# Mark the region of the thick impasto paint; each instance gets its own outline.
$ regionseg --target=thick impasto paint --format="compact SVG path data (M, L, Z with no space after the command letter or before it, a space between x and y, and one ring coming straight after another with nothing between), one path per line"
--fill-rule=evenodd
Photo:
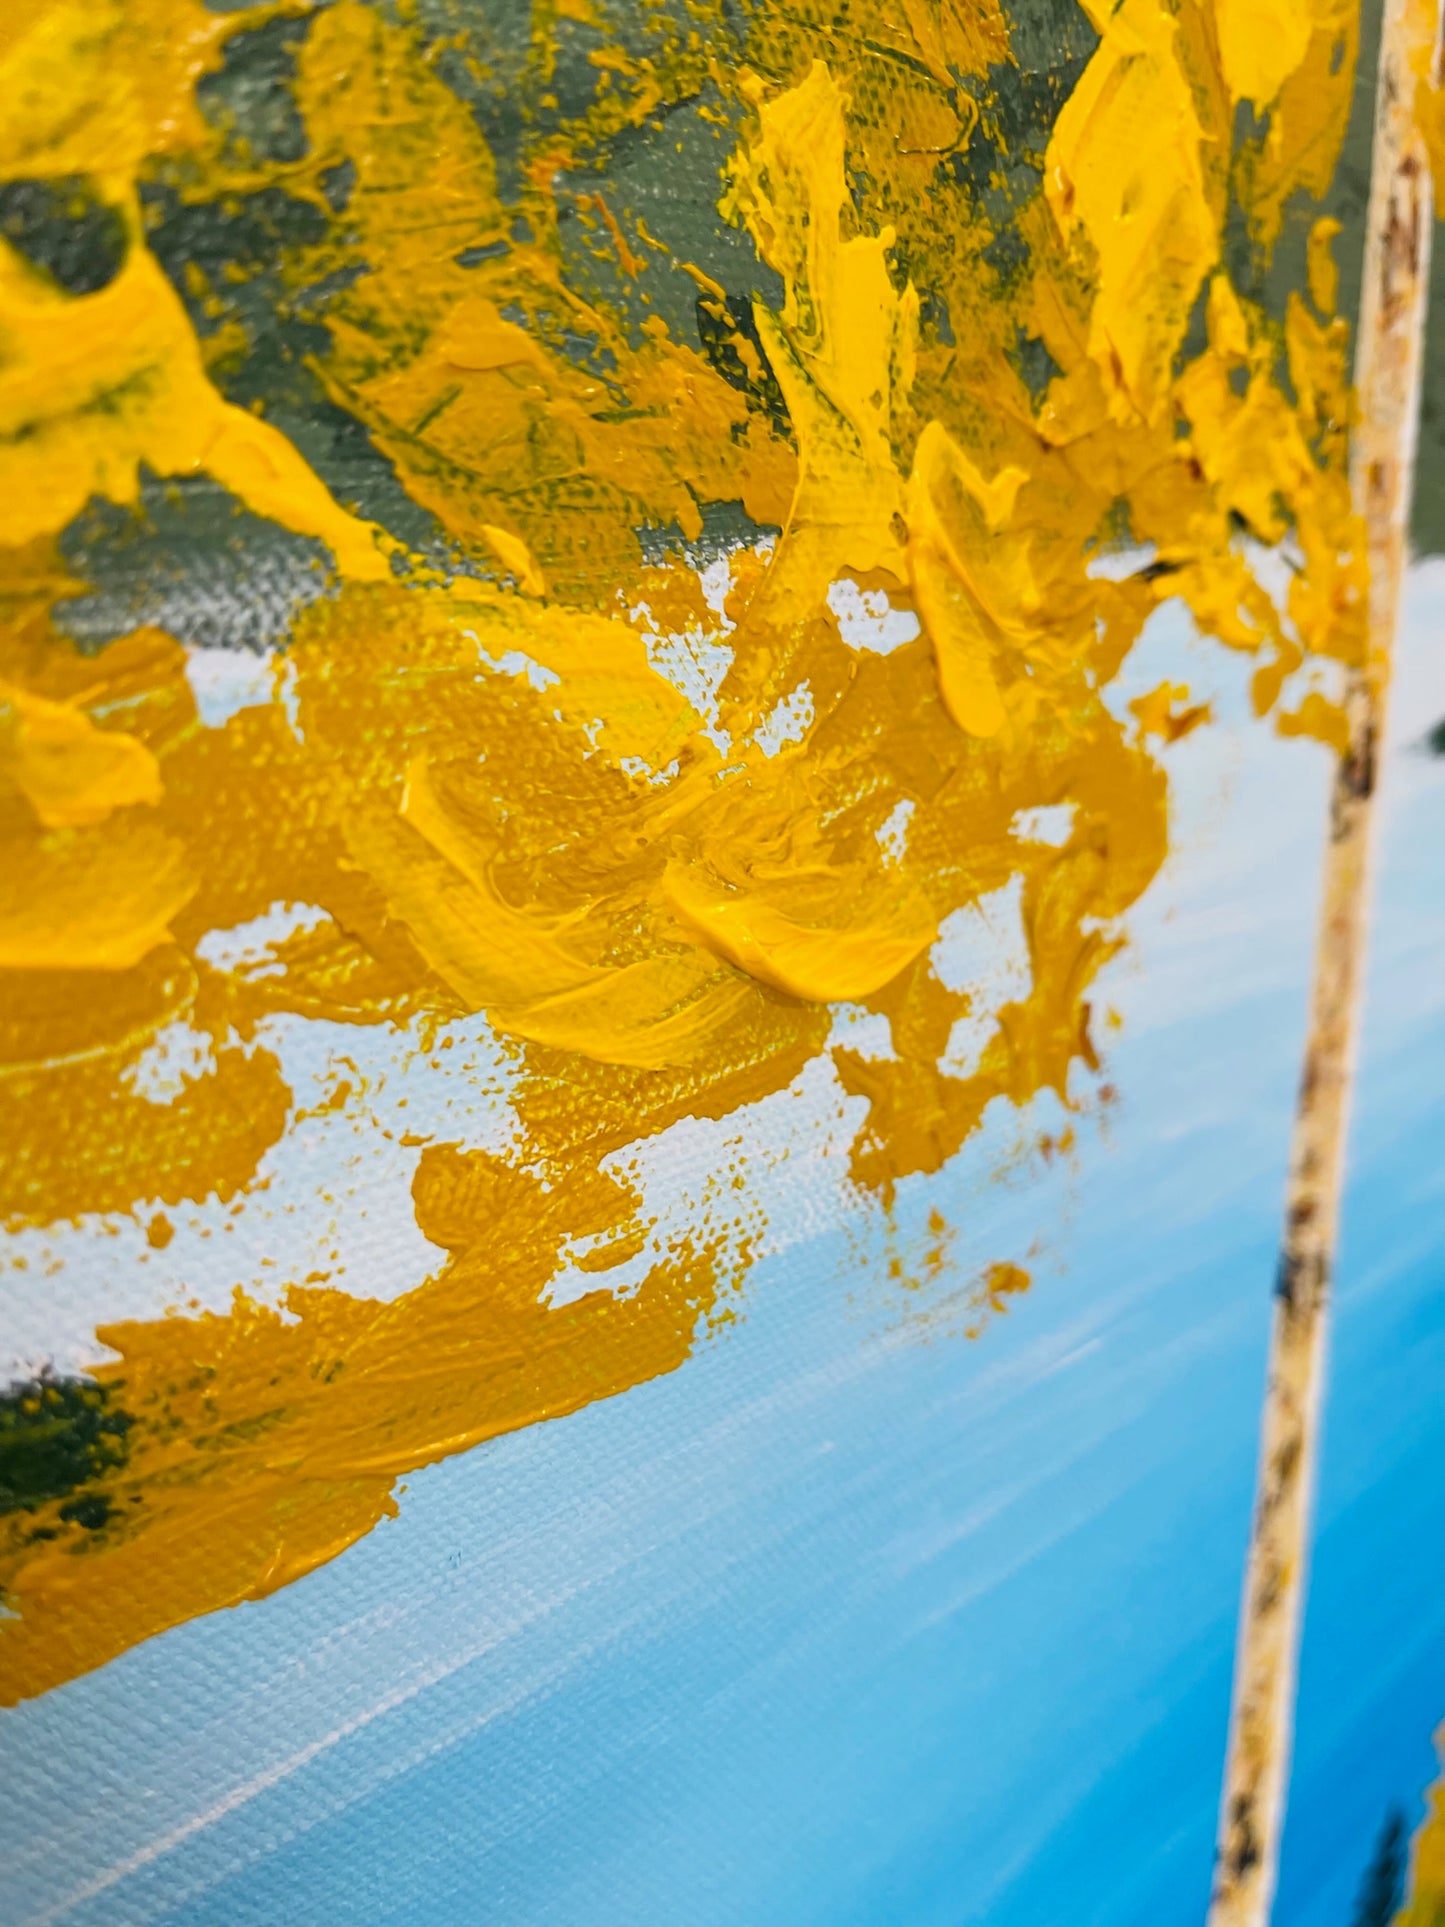
M1169 853L1173 745L1214 723L1208 700L1172 678L1118 699L1146 624L1175 602L1210 646L1249 658L1252 728L1344 749L1343 676L1366 652L1366 552L1349 480L1351 330L1363 236L1339 155L1360 133L1359 10L1347 0L862 0L836 8L709 0L202 5L200 0L14 0L0 27L0 1212L11 1235L6 1306L29 1306L0 1417L0 1701L28 1701L197 1616L267 1595L334 1559L397 1509L409 1472L674 1372L748 1310L791 1102L827 1137L832 1192L885 1224L906 1179L943 1170L998 1105L1017 1109L1031 1158L1070 1157L1073 1126L1030 1124L1039 1092L1074 1117L1109 1107L1112 1010L1097 984ZM963 1277L955 1344L980 1338L1032 1283L1026 1239ZM954 1224L935 1211L927 1253L892 1266L905 1295L946 1269ZM1441 108L1423 71L1420 121L1433 145Z

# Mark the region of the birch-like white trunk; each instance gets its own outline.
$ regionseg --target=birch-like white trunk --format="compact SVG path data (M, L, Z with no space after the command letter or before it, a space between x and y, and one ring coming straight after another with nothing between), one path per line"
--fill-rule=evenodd
M1368 876L1375 788L1410 511L1433 205L1428 160L1413 114L1417 78L1437 57L1439 0L1385 0L1355 376L1359 413L1352 440L1351 483L1355 506L1365 525L1369 561L1368 662L1348 679L1346 702L1350 744L1335 773L1306 1049L1294 1133L1264 1406L1253 1526L1237 1644L1233 1704L1209 1927L1267 1927L1273 1900L1288 1773L1330 1296L1369 909Z

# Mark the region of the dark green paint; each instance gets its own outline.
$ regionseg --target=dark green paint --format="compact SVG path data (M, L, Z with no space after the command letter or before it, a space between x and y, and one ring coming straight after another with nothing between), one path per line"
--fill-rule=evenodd
M61 1516L94 1530L109 1516L109 1500L82 1489L120 1468L126 1462L132 1416L112 1402L111 1388L80 1379L45 1375L0 1393L0 1514L34 1510L56 1500L66 1500Z

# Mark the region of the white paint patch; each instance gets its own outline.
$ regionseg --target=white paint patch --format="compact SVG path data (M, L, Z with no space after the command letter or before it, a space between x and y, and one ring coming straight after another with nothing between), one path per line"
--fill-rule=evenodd
M1151 564L1157 559L1157 550L1153 542L1099 552L1090 559L1086 567L1086 573L1091 579L1117 581L1126 580Z
M554 1277L547 1299L556 1306L600 1288L631 1289L641 1282L651 1265L691 1244L713 1250L720 1270L741 1272L748 1264L833 1229L865 1208L867 1201L849 1177L849 1154L867 1111L867 1100L846 1093L829 1056L812 1058L786 1090L773 1093L721 1119L682 1119L663 1133L620 1150L603 1161L602 1169L631 1183L643 1199L642 1217L649 1227L647 1250L627 1266L601 1274L566 1268Z
M655 770L643 758L636 756L624 756L617 759L617 766L626 774L637 776L646 782L651 787L663 787L675 780L680 772L680 761L676 758L662 770Z
M698 574L699 584L704 600L713 611L724 634L731 633L734 626L727 613L726 602L732 583L732 554L722 554Z
M275 657L270 653L256 654L246 651L189 646L185 653L185 673L200 720L207 728L223 728L233 716L248 707L263 706L273 701Z
M885 655L916 638L921 632L918 618L911 610L894 608L884 590L864 590L846 576L831 584L827 593L828 604L837 621L842 640L851 647Z
M930 956L934 975L950 990L969 993L970 1009L954 1023L940 1068L948 1075L964 1078L973 1075L996 1029L1000 1009L1027 996L1032 982L1027 939L1022 920L1022 879L1014 876L1006 885L945 918Z
M209 931L196 945L196 956L216 970L243 974L249 978L284 975L284 967L274 953L290 936L315 929L330 920L327 913L316 906L302 903L287 903L278 899L262 915L238 925Z
M299 719L299 679L294 661L287 658L275 683L275 694L282 706L291 733L298 744L304 744L305 738Z
M950 991L975 993L995 981L1015 986L1013 994L1026 994L1030 982L1027 943L1022 920L1022 877L1015 876L998 889L947 916L941 924L929 957L935 977Z
M639 628L651 668L690 704L703 722L703 731L725 757L731 750L731 737L720 727L718 693L735 657L726 639L734 627L725 614L724 602L730 577L728 558L722 557L699 577L705 601L718 618L717 629L705 630L693 623L680 632L659 629L647 604L639 603L628 612Z
M1011 833L1019 839L1058 848L1067 843L1073 832L1077 806L1066 803L1020 810L1015 813L1010 825Z
M888 863L895 865L901 864L906 853L908 828L915 810L913 799L903 799L894 808L875 835Z
M773 757L787 744L802 741L814 719L815 705L809 682L804 681L777 704L755 732L754 741L766 756Z
M524 676L532 688L540 692L561 682L560 675L518 649L509 650L499 657L494 657L483 647L475 633L469 630L462 631L477 647L479 657L491 672L511 677Z
M858 1004L840 1004L833 1007L833 1019L828 1041L829 1047L840 1045L871 1061L898 1061L892 1038L890 1021L885 1013L875 1013Z
M1297 642L1298 635L1289 614L1289 594L1296 576L1304 568L1304 556L1292 531L1276 546L1267 545L1246 537L1241 544L1247 566L1259 586L1270 597L1285 634Z
M153 1106L165 1106L181 1094L187 1084L214 1073L217 1068L210 1035L195 1030L185 1021L177 1020L158 1030L143 1053L120 1073L120 1082Z

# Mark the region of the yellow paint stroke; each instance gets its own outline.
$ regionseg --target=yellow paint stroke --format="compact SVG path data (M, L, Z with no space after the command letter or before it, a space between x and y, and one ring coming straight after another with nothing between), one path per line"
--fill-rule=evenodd
M1415 1834L1410 1855L1409 1890L1402 1908L1395 1918L1398 1927L1435 1927L1445 1909L1445 1777L1437 1779L1427 1793L1427 1817ZM1445 1756L1445 1727L1435 1733L1436 1754Z
M0 1525L0 1698L31 1696L192 1615L265 1594L337 1554L390 1511L400 1474L677 1368L747 1273L754 1236L745 1207L667 1247L613 1159L688 1118L719 1118L786 1088L820 1052L866 1112L850 1151L853 1180L881 1197L953 1156L994 1100L1079 1099L1079 1067L1097 1068L1090 987L1166 853L1166 778L1152 751L1206 719L1168 685L1116 719L1108 690L1152 609L1178 595L1203 631L1256 657L1255 705L1288 732L1336 733L1313 671L1359 653L1362 574L1344 470L1350 399L1325 226L1282 324L1239 297L1220 260L1230 192L1267 248L1286 193L1328 180L1348 103L1354 31L1325 0L1258 11L1136 0L1088 9L1100 36L1015 218L1019 261L1005 270L974 144L1008 145L991 79L1013 60L995 0L868 0L826 34L790 10L752 12L737 72L708 55L703 6L684 31L660 15L648 56L604 44L590 107L523 131L513 188L416 29L356 0L315 13L295 53L301 158L258 160L197 111L196 89L245 22L186 0L30 0L0 22L0 176L87 183L124 226L125 257L107 286L75 296L0 242L0 481L9 517L0 568L0 1078L7 1120L0 1211L14 1228L132 1213L158 1252L190 1209L240 1207L298 1119L267 1021L381 1027L446 1078L446 1025L482 1012L509 1055L514 1134L503 1154L418 1137L413 1206L437 1268L390 1302L237 1268L232 1311L107 1326L95 1380L131 1424L85 1509L51 1500ZM57 538L89 499L134 503L142 473L212 477L254 513L327 546L335 579L291 624L273 700L204 727L186 675L186 634L143 628L86 658L63 637ZM297 302L331 289L306 365L462 560L444 575L337 500L281 430L218 386L246 325L233 316L201 342L141 215L157 183L189 208L279 189L316 217L279 266ZM681 261L586 170L600 143L689 101L719 133L718 207L782 292L741 312L704 263ZM933 967L946 920L1008 885L1018 890L1028 976L967 1071L942 1068L974 996ZM678 551L661 563L638 531L700 537L708 510L780 531L730 550L724 604ZM917 617L921 633L886 656L845 642L829 596L837 584ZM727 373L644 309L681 272L735 360ZM178 1024L207 1046L206 1069L155 1102L137 1071L157 1036ZM710 719L662 673L666 638L728 653ZM205 945L281 903L313 912L254 967ZM564 214L619 273L617 298L580 292L564 268ZM887 1020L891 1058L827 1042L839 1001ZM1282 607L1254 574L1250 555L1291 535L1302 563ZM1028 1274L996 1265L964 1328L1001 1309ZM1022 832L1018 813L1071 805L1062 847ZM586 1296L553 1306L547 1288L564 1263L601 1275ZM1127 539L1155 563L1111 580L1091 564ZM191 263L185 296L223 317L227 287ZM1254 145L1231 154L1233 105L1247 98L1264 120ZM556 52L541 18L529 57L544 82ZM1047 381L1025 383L1019 343L1046 351ZM326 1101L365 1111L359 1073Z
M136 500L140 463L165 476L206 471L259 513L328 542L343 572L361 580L383 576L388 566L369 530L337 506L289 442L268 424L222 400L203 371L200 352L179 298L142 242L133 213L128 260L111 284L93 295L73 298L52 287L0 240L0 330L7 350L0 371L0 489L7 503L7 529L19 543L64 526L94 494L124 503Z
M1154 0L1124 0L1104 21L1101 43L1056 124L1045 165L1049 202L1065 232L1076 232L1093 257L1094 296L1089 319L1089 351L1104 378L1114 412L1155 420L1167 402L1172 359L1184 335L1195 294L1218 255L1223 183L1207 152L1221 141L1222 117L1215 90L1192 84L1184 20Z
M54 702L12 686L0 684L0 729L8 723L5 759L10 775L46 830L101 823L116 810L134 804L158 804L162 791L158 763L153 753L136 738L124 732L99 728L76 702Z

